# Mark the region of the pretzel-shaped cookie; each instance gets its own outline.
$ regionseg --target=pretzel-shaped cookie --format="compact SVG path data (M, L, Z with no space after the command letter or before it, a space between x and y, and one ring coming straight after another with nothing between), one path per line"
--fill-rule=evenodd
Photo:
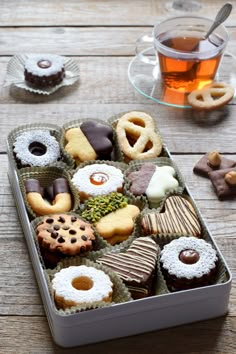
M116 129L120 147L126 156L130 159L143 159L155 157L159 156L162 150L162 143L160 138L155 131L155 127L154 122L151 116L143 112L129 112L122 116L119 120Z
M188 100L190 104L194 109L201 110L212 110L220 107L224 105L230 101L233 98L234 94L234 88L231 86L225 83L218 83L216 82L200 90L195 90L191 92L188 96Z

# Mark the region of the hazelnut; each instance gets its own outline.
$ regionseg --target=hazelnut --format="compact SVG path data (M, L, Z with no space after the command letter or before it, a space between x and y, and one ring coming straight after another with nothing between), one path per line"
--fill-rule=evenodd
M231 171L227 173L224 178L227 183L231 185L236 185L236 171Z
M213 151L208 154L208 164L213 167L217 167L220 166L221 161L221 157L219 153L217 151Z

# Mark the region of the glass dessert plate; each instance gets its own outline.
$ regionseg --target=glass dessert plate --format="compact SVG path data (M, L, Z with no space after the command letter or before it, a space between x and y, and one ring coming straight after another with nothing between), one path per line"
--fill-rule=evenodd
M8 63L7 68L7 73L4 84L5 88L7 86L13 85L19 88L25 89L25 90L36 93L45 95L49 95L57 91L60 87L72 85L79 79L80 73L78 65L70 58L64 57L65 73L65 77L61 83L55 86L46 88L40 88L40 89L32 87L26 83L24 76L24 63L28 56L27 53L23 55L16 55L11 58Z
M186 108L191 108L187 100L187 94L181 93L172 89L164 87L161 81L161 75L158 63L155 65L141 61L138 55L130 61L128 68L128 78L132 86L141 94L146 97L151 99L157 103L173 107ZM233 54L226 52L223 57L215 79L215 81L226 82L236 88L236 59ZM153 47L145 49L140 54L147 57L152 60L156 60L156 58ZM230 70L224 70L224 68L230 68Z

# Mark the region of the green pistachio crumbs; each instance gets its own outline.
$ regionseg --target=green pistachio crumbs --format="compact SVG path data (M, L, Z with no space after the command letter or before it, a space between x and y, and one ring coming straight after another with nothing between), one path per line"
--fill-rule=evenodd
M98 221L104 216L116 210L125 207L128 203L128 199L122 194L117 192L113 192L109 194L104 196L97 196L89 199L85 204L85 208L83 212L82 213L82 217L87 220L93 223L97 222Z

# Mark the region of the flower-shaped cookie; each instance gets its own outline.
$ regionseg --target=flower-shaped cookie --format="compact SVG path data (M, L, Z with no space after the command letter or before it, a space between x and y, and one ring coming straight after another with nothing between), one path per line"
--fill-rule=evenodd
M148 199L150 207L154 208L159 205L160 201L165 197L167 193L172 192L176 192L179 186L179 182L175 177L176 173L174 168L170 166L163 166L159 167L151 163L145 163L141 166L140 170L132 172L127 176L129 181L131 182L130 191L133 194L137 196L140 195L146 195Z

